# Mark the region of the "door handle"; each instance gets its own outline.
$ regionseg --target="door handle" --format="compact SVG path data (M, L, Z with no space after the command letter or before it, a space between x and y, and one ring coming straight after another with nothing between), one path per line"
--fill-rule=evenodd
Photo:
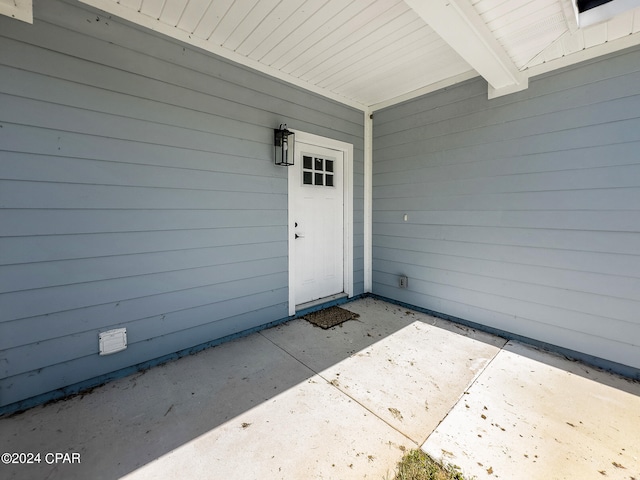
M304 238L304 235L295 233L295 239L302 238Z

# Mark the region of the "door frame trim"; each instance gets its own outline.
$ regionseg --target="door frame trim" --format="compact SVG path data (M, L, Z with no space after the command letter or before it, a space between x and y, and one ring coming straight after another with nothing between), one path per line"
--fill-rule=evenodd
M353 152L354 148L352 144L305 132L290 129L295 133L295 141L309 144L342 152L343 156L343 250L343 281L344 291L350 299L353 295L354 290L353 279ZM296 311L295 290L295 254L293 246L294 225L294 201L293 194L296 180L293 169L289 169L288 174L288 265L289 287L289 316L295 315ZM294 149L298 148L294 144Z

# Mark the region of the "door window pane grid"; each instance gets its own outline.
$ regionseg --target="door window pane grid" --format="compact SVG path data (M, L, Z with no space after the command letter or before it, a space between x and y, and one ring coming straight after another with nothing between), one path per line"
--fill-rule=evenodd
M303 184L306 185L324 186L333 187L334 185L334 160L320 158L303 155Z

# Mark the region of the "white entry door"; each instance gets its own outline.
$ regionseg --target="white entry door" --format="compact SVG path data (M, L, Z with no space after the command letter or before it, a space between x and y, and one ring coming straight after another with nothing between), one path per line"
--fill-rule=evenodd
M343 211L344 205L343 172L344 163L343 152L296 141L295 150L295 162L293 168L294 179L292 186L294 191L289 191L293 196L293 228L295 283L295 304L300 304L343 292L344 288L343 262L344 248L344 230Z

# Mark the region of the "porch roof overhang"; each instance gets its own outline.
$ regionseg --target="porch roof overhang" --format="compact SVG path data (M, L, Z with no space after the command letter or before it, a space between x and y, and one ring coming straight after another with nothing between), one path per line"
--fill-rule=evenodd
M119 17L366 112L374 111L480 75L488 82L488 97L492 98L526 89L530 77L632 46L640 44L640 0L605 0L604 4L583 12L585 2L573 0L355 0L347 2L340 0L78 0L112 15ZM0 0L0 13L29 23L33 23L32 0Z
M640 0L611 0L611 6L620 3L620 8L608 8L598 23L581 28L575 0L357 0L346 2L342 0L78 0L105 12L200 48L222 57L366 112L371 112L480 75L488 81L488 97L493 98L527 88L530 77L635 45L640 44ZM31 0L0 0L0 12L31 23Z

